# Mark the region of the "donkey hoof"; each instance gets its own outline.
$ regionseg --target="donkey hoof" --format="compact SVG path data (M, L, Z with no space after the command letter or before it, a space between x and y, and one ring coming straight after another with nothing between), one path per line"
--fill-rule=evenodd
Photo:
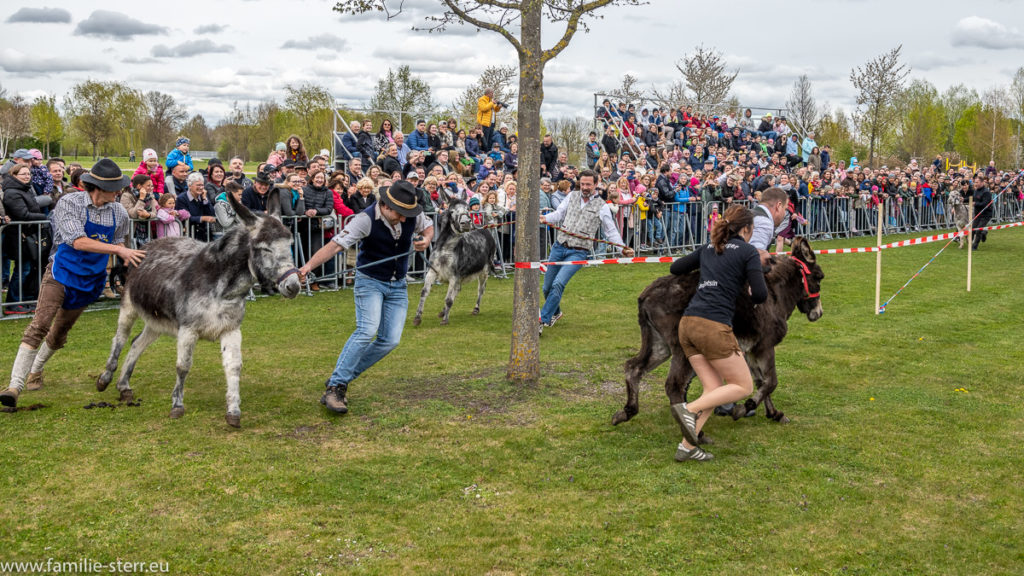
M714 443L713 439L706 435L702 431L698 437L699 442L697 443L700 445L713 445Z
M415 316L412 322L413 324L413 326L420 326L421 322L422 321L420 316Z
M232 414L228 413L226 416L226 421L229 426L236 428L240 428L240 414Z
M443 319L445 314L443 310L437 314L438 318L442 318Z
M102 392L106 389L112 380L112 374L104 372L97 378L96 383L96 387L97 391Z
M170 412L169 417L173 419L179 419L184 415L185 411L184 407L173 407Z
M134 398L133 391L130 389L120 391L119 401L126 403L134 402Z
M439 325L446 326L449 324L449 320L447 319L442 319Z
M612 425L614 426L627 421L631 418L630 417L625 410L620 410L613 415L612 421Z
M790 423L792 421L782 413L780 412L775 415L774 420L782 424Z
M474 308L471 314L475 316L475 315L479 315L480 311L479 308Z

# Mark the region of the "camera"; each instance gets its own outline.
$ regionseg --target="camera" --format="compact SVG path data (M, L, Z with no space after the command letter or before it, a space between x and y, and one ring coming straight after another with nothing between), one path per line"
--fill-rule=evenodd
M504 102L495 100L495 104L503 108L509 108L509 106L505 103Z

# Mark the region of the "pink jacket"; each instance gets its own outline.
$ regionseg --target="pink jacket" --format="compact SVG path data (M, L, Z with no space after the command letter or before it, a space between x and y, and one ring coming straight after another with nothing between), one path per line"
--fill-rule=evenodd
M286 158L284 152L280 152L276 151L271 152L266 161L266 163L275 165L279 167L284 164Z
M157 198L165 192L165 177L162 167L158 163L156 170L152 172L149 171L145 162L142 162L133 175L149 175L153 181L155 198Z
M156 217L155 228L157 238L182 236L183 229L181 221L187 221L190 215L187 210L177 210L177 218L167 210L162 208L157 211Z

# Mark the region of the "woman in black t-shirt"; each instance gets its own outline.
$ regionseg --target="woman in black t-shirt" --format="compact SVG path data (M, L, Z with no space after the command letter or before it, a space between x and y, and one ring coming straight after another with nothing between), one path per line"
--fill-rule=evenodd
M679 325L679 343L702 384L704 392L696 401L672 405L672 412L681 425L684 435L675 456L677 461L694 460L710 460L713 456L697 446L699 431L716 406L741 400L752 392L753 384L751 375L731 327L738 295L748 283L752 301L756 304L767 300L767 291L758 251L748 243L753 231L753 213L743 206L733 205L715 225L711 233L711 243L672 263L670 271L678 276L700 268L700 281L696 292L685 311Z

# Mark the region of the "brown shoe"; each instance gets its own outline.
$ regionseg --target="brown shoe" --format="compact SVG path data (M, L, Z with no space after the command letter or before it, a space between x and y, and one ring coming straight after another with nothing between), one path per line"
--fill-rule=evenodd
M320 291L320 287L318 283L312 283L310 287L311 291L316 292Z
M35 391L40 390L43 386L43 372L38 372L34 373L30 372L27 377L26 382L26 389L30 391Z
M328 410L343 414L348 412L347 399L343 390L337 386L328 386L320 401L322 405L326 406Z
M0 393L0 404L9 407L16 407L19 394L19 390L10 388L8 388L1 392Z

